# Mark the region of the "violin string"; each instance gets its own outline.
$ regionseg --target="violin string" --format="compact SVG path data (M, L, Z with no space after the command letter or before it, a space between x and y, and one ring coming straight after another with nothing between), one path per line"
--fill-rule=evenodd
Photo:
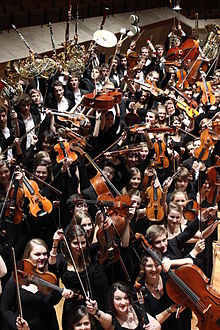
M200 300L199 296L195 295L197 294L193 292L191 288L188 287L182 279L171 270L169 270L167 274L170 276L170 277L177 285L197 307L200 311L202 314L206 308L206 307ZM136 238L141 239L142 239L142 245L145 250L160 264L162 264L162 261L159 256L154 253L151 249L151 248L145 245L145 238L140 234L136 235Z
M75 263L74 259L68 244L66 238L64 234L63 235L63 239L65 243L67 249L72 263L78 278L80 284L83 291L85 297L87 297L87 294L85 288L83 284L80 276Z

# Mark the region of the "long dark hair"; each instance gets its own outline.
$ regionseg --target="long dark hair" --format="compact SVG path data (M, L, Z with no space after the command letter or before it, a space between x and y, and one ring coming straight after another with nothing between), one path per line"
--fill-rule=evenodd
M79 239L77 238L83 236L86 238L86 234L82 226L78 225L73 226L70 226L66 234L66 238L68 246L70 247L72 241L76 239ZM89 254L88 249L88 243L86 239L87 245L86 248L83 252L84 253L84 259L83 257L81 254L79 262L80 263L79 266L83 268L84 264L84 260L85 257L85 262L87 266L90 262ZM62 251L67 261L71 264L72 264L71 258L65 243L62 246Z
M128 298L131 305L133 304L132 294L130 288L130 287L125 284L121 282L117 282L111 285L108 295L108 309L110 313L116 316L117 314L117 312L114 306L114 295L115 291L119 290L126 294Z

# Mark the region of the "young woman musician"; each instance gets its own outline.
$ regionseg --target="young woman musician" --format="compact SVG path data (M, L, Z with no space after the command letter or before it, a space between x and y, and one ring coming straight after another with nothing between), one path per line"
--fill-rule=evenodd
M78 291L85 296L84 286L89 293L87 292L98 301L103 310L106 305L106 294L108 287L106 276L101 266L97 264L92 264L88 252L88 245L84 229L80 225L76 225L73 227L71 226L66 234L66 242L62 249L64 254L57 254L57 249L59 241L63 238L62 232L58 231L54 234L53 246L50 255L50 264L54 266L54 271L57 272L58 277L61 277L62 281L67 288ZM69 312L80 303L76 300L69 300L64 302L63 316L62 317L63 328L66 329L69 317ZM82 282L78 281L80 276ZM83 283L83 288L81 284L81 283Z
M160 323L154 318L151 315L147 314L149 320L149 324L145 324L142 320L141 313L137 306L134 305L129 287L119 282L116 282L111 286L108 297L108 304L110 313L105 313L98 309L97 301L89 299L87 301L87 308L90 313L98 320L103 328L107 330L112 330L133 329L138 330L142 329L155 330L160 330L161 328Z
M25 284L20 284L20 292L23 317L23 321L19 315L16 294L16 284L14 279L12 276L6 284L2 297L1 306L1 313L4 321L9 328L9 329L20 330L37 330L41 329L44 330L48 329L58 330L59 328L54 307L60 300L62 297L67 298L72 298L74 293L70 290L64 289L62 294L53 291L47 295L41 292L36 284L31 283ZM23 258L29 260L37 270L43 272L48 270L48 249L44 241L37 238L31 240L28 242L24 251Z

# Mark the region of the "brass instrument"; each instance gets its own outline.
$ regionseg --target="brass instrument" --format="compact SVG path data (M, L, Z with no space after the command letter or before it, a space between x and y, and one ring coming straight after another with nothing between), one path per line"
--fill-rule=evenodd
M80 78L85 69L85 59L86 53L85 46L83 45L78 45L80 44L73 45L69 42L65 47L64 51L58 54L57 56L58 62L59 60L62 64L63 68L69 72L71 76L76 76Z
M1 91L0 95L3 99L7 99L11 105L17 105L20 101L23 94L23 90L22 86L18 82L14 82L6 78L5 80L1 79L0 80L4 85L4 86Z
M202 51L205 56L210 60L214 59L217 57L219 48L220 34L220 28L218 25L214 24L208 24L210 25L206 25L205 28L208 32L208 35L204 46L203 47Z

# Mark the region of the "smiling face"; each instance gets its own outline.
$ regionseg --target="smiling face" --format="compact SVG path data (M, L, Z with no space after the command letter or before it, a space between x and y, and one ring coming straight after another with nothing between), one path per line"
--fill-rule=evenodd
M44 245L38 245L40 244L33 243L33 247L31 251L29 256L29 260L38 268L36 269L42 269L44 268L46 263L48 259L48 255L46 247L42 246Z
M114 292L114 297L113 301L114 307L117 313L118 314L122 314L127 313L128 309L129 305L130 307L130 302L128 297L126 293L118 289Z
M149 280L157 279L159 276L162 270L162 269L161 265L160 265L150 257L149 257L146 262L144 266L145 276L145 277L148 283L148 279Z
M4 164L5 165L0 166L0 181L2 185L2 186L7 187L8 183L9 185L10 179L10 171L8 167Z
M178 226L181 224L181 215L178 211L174 210L171 209L167 216L167 221L168 227L172 230L173 230Z
M184 193L180 193L179 191L179 193L175 195L172 201L178 204L182 207L183 207L185 202L187 201L186 197Z
M141 175L139 171L138 173L137 173L133 175L132 176L130 180L129 185L131 188L136 189L138 188L141 182Z

